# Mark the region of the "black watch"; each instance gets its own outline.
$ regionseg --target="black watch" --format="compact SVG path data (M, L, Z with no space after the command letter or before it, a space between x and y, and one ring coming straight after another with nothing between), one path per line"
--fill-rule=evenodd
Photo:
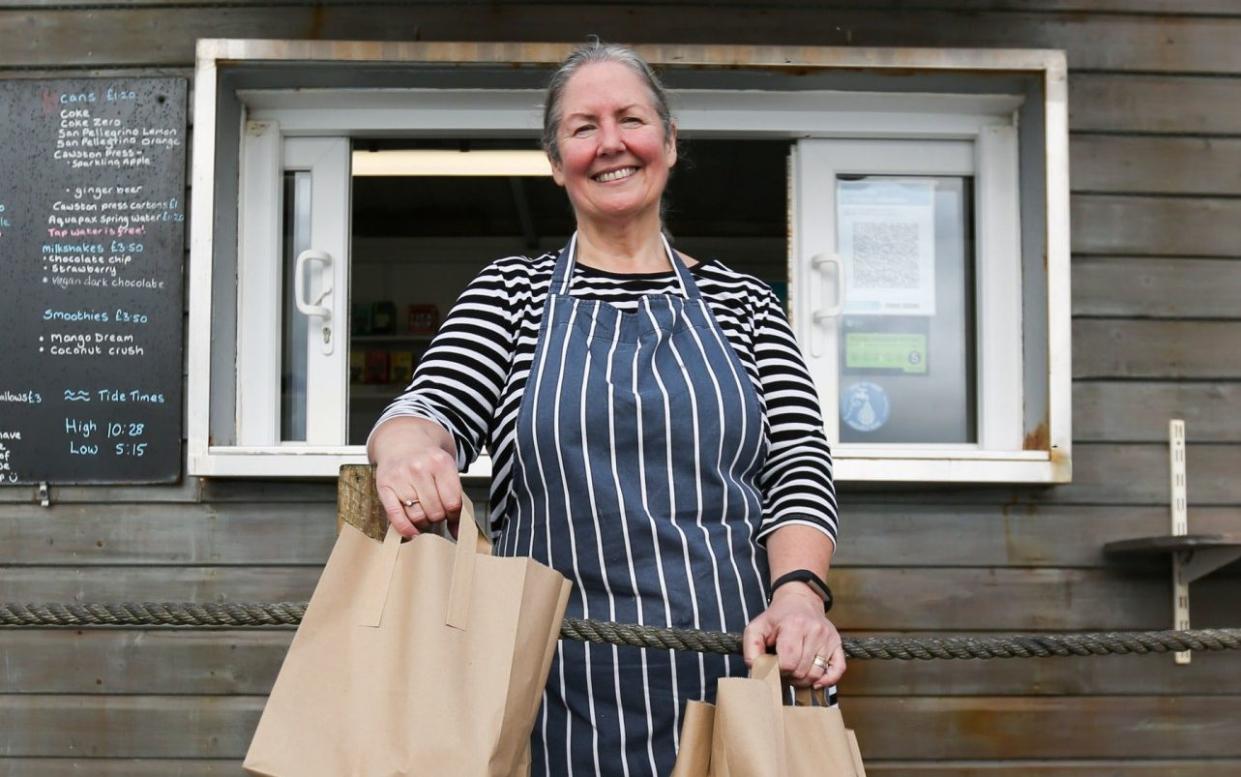
M825 613L831 610L833 603L833 597L827 582L809 569L799 569L786 573L771 583L772 596L779 587L790 582L803 582L807 584L824 599L824 607ZM772 598L768 597L769 605Z

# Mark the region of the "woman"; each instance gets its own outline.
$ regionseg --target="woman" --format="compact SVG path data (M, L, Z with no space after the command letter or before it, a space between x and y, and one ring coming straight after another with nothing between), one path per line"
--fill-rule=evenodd
M825 577L835 545L836 515L830 458L815 393L779 302L767 285L714 261L701 262L672 250L662 232L660 201L676 157L676 130L663 88L646 63L628 48L596 44L573 52L551 80L545 108L544 143L556 183L565 189L575 213L578 230L564 250L535 258L510 257L493 262L467 287L416 371L412 385L384 412L368 443L378 491L391 523L407 537L458 514L462 500L459 476L486 442L494 458L490 516L500 554L531 556L560 570L575 584L568 614L580 617L744 633L744 664L774 646L782 668L796 685L832 687L846 668L839 635L828 619L815 579ZM680 712L688 699L710 699L718 677L746 673L737 658L560 642L532 744L533 775L667 775L673 766Z

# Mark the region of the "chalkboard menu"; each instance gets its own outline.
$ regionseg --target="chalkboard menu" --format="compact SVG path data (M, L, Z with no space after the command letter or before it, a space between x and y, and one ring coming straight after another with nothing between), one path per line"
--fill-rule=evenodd
M182 460L182 365L186 91L185 79L0 80L0 483L153 483L179 480Z

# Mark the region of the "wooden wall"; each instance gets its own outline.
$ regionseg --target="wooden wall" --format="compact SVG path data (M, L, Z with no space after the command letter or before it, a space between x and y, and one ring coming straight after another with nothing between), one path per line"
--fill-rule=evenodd
M1049 47L1067 49L1071 70L1075 480L1060 488L842 489L843 536L832 579L839 599L838 624L851 633L1166 628L1171 594L1164 567L1106 564L1099 549L1107 541L1166 530L1166 419L1188 419L1191 530L1241 530L1241 68L1241 5L1234 0L982 0L647 3L436 3L17 0L0 9L0 77L180 74L191 78L195 37L419 38L425 40L579 40L592 31L614 40L655 42ZM842 689L847 718L857 727L872 776L1070 777L1114 775L1222 777L1241 773L1241 653L1194 656L1192 666L1175 667L1169 657L906 663L853 662ZM0 631L0 777L233 775L243 754L291 634L284 631ZM301 600L308 598L334 535L334 486L328 483L188 481L175 487L53 488L54 508L39 508L28 489L0 489L0 601ZM1233 572L1194 585L1195 626L1241 626L1241 579Z

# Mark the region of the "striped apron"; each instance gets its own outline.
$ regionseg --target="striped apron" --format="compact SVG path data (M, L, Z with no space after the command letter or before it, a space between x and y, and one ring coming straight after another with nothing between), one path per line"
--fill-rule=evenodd
M753 540L762 515L762 496L757 482L766 453L764 420L755 388L687 270L664 240L664 245L684 295L645 295L635 311L624 312L607 303L570 297L576 234L555 264L529 378L517 419L512 504L499 544L501 554L528 555L561 571L575 584L567 615L620 622L738 632L765 608L766 554ZM673 768L682 712L687 699L713 699L717 677L746 674L742 658L560 641L532 741L533 777L609 776L666 777Z

